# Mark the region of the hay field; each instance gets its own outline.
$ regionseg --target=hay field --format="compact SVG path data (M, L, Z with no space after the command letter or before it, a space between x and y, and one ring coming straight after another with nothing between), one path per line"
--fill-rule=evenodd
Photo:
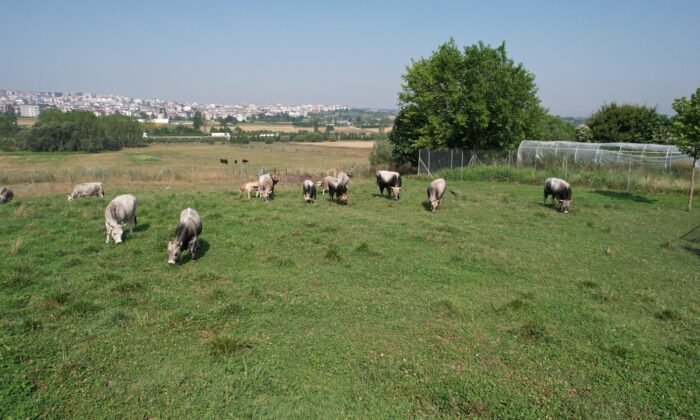
M243 131L251 131L266 130L284 133L295 133L299 131L313 131L313 127L300 127L294 126L290 123L240 123L235 126L242 128ZM351 126L336 126L333 132L348 133L379 133L379 128L367 128L361 129ZM385 128L385 132L389 132L392 128L390 127ZM322 125L319 130L324 132L324 128Z
M289 182L296 182L297 178L304 176L317 177L342 170L363 173L368 171L368 157L371 149L349 147L342 141L338 145L292 144L249 144L245 145L201 144L156 144L146 147L94 154L80 153L32 153L24 152L0 154L0 185L9 185L19 194L26 196L69 191L76 182L101 181L113 186L140 185L144 187L191 186L205 189L215 186L230 185L235 189L240 182L256 177L262 168L289 169ZM228 159L230 164L225 166L219 162L220 157ZM248 164L242 165L242 159L250 160Z

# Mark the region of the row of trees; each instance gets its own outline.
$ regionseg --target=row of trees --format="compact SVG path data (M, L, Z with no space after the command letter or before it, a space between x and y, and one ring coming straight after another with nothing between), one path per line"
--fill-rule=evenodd
M46 110L39 115L36 125L27 129L19 129L13 116L0 115L0 147L4 150L57 151L80 151L95 152L105 150L116 150L126 147L134 147L142 144L142 125L132 118L118 115L99 117L88 111L73 111L65 113L58 110Z

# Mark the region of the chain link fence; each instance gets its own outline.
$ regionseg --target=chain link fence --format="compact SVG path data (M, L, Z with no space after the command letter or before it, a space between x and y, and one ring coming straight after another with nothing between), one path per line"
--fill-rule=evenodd
M636 190L656 192L667 191L688 192L693 160L667 147L661 151L657 151L652 147L641 145L639 150L625 149L618 146L613 150L607 150L602 147L592 152L590 147L561 147L551 143L542 145L527 144L517 152L504 150L486 150L476 151L461 149L435 150L419 149L417 173L434 178L440 177L456 180L482 180L538 184L548 177L563 178L576 185L584 185L595 188L603 188L623 190ZM587 154L592 156L589 160Z

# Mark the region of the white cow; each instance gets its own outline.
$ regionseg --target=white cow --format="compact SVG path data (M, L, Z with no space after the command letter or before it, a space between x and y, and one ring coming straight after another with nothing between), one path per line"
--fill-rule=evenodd
M105 209L105 225L107 233L106 243L109 243L110 234L116 243L121 243L125 224L129 223L129 233L133 235L133 229L137 222L136 215L136 207L137 205L135 196L129 194L118 196L111 201Z
M70 201L84 197L89 196L97 195L101 198L104 198L104 191L102 183L98 182L91 182L89 183L84 183L75 185L72 192L68 197L69 202Z
M443 178L438 178L430 183L427 190L427 193L431 208L431 211L434 212L437 210L438 206L441 202L444 194L446 190L446 182Z

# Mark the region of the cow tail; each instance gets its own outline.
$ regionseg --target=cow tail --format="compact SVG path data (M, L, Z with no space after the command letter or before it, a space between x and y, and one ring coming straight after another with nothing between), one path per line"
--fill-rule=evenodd
M116 205L112 203L109 205L110 215L111 215L113 220L118 224L119 224L119 219L117 213Z

